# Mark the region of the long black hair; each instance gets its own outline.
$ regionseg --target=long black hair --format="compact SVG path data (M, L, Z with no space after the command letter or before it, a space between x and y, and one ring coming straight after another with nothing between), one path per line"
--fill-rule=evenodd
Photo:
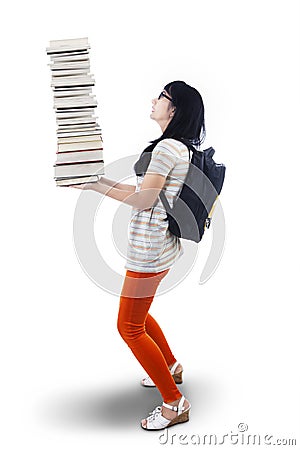
M206 133L204 113L204 106L202 98L199 92L194 88L190 86L183 81L174 81L167 84L164 89L172 99L172 104L176 109L173 117L161 136L155 140L149 141L150 145L144 149L140 156L140 159L135 163L134 168L136 174L145 172L150 161L151 155L148 155L162 139L171 138L177 139L184 143L199 147L205 139Z
M172 119L161 136L157 139L149 142L156 143L165 138L179 138L187 140L192 144L198 146L202 143L205 138L205 132L204 105L200 93L194 88L182 81L174 81L167 84L164 88L173 100L172 103L176 108L175 113Z

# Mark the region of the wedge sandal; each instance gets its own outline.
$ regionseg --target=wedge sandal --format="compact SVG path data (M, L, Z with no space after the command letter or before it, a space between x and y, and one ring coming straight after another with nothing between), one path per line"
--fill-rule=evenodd
M177 412L177 416L174 419L170 420L162 416L162 406L159 406L154 409L145 420L146 420L146 424L144 426L141 421L141 427L146 430L160 430L181 423L187 422L189 419L189 414L191 407L191 403L186 409L183 405L186 397L182 396L179 402L178 406L169 405L163 402L163 406L169 409Z
M175 371L179 364L179 362L175 362L175 363L170 369L171 374L176 384L182 384L183 380L182 381L182 376L183 370L177 373L175 373ZM147 387L155 387L155 385L152 379L148 376L148 377L142 379L140 383L141 383L142 386Z

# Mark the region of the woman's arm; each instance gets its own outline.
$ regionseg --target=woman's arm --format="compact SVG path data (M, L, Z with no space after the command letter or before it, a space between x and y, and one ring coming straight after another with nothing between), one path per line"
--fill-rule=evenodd
M108 196L114 199L132 206L138 209L148 209L153 206L165 182L166 177L160 174L153 174L147 173L144 178L140 190L141 191L133 192L133 190L118 189L118 188L109 186L101 182L102 178L97 182L89 183L78 185L72 185L69 187L86 190L92 190Z
M101 176L100 180L99 181L104 184L111 187L122 190L135 192L136 188L134 185L126 184L122 183L118 183L115 181Z

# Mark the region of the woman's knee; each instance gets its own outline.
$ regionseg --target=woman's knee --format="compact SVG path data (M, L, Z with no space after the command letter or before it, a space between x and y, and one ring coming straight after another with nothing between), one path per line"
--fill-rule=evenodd
M118 316L117 324L117 328L119 333L124 341L129 344L134 341L135 341L141 337L145 334L145 328L143 324L137 324L123 320L122 320L120 316Z

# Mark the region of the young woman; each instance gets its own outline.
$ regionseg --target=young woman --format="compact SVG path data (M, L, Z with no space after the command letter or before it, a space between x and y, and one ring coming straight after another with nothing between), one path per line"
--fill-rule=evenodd
M148 312L159 284L183 252L180 239L169 231L166 213L158 194L163 189L171 206L176 195L185 179L189 165L189 151L184 142L199 146L205 136L204 107L201 95L196 89L181 81L174 81L166 85L158 97L152 100L152 111L150 117L157 122L163 134L143 151L134 167L137 178L137 186L119 183L103 177L96 183L72 186L81 189L90 189L96 191L132 206L132 212L129 230L129 241L126 266L126 274L121 294L117 326L120 334L148 375L140 382L145 387L156 386L162 395L163 403L159 406L146 418L142 420L141 425L145 430L162 429L189 420L190 403L176 386L182 382L183 367L176 360L160 327L153 317Z

